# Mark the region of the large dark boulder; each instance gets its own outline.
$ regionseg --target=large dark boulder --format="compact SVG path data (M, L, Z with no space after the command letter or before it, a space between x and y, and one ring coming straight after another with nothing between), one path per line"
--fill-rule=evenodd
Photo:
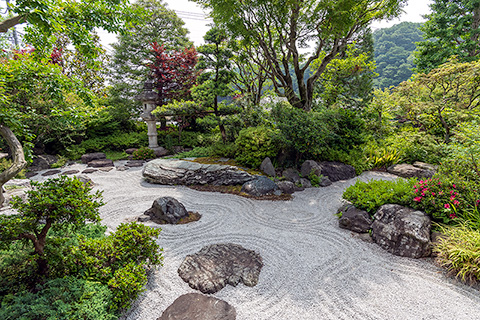
M387 204L380 207L374 215L374 221L372 225L372 235L374 242L393 254L406 257L415 258L427 257L431 254L430 239L431 223L431 219L421 211L417 211L413 209L394 204Z
M269 176L274 177L275 177L276 174L275 169L269 157L266 157L262 162L260 166L260 170Z
M151 208L147 210L144 214L150 216L153 221L159 223L177 224L179 220L188 216L188 212L184 206L179 201L172 197L161 197L154 201Z
M106 159L106 157L105 153L99 152L95 153L91 153L85 154L81 156L81 162L85 164L86 164L94 160Z
M260 196L273 194L279 189L275 182L264 176L260 176L255 179L247 182L242 185L241 192L243 192L253 196Z
M373 221L370 216L366 211L358 209L348 202L338 209L337 214L341 214L339 221L339 227L341 228L350 230L359 233L364 233L368 232L371 228Z
M143 175L146 180L151 183L173 185L202 185L206 184L219 185L240 185L255 178L254 176L233 166L213 164L203 164L189 161L166 159L157 159L151 161L146 164L143 170Z
M198 253L187 256L178 269L179 276L192 288L200 291L203 293L216 293L228 284L236 287L241 281L247 286L255 286L258 282L259 275L263 265L262 259L260 255L254 251L246 249L239 245L233 244L215 244L202 248Z
M188 293L190 294L185 294L176 299L163 313L161 317L156 320L232 320L236 320L236 312L234 308L225 301L212 297L197 293Z
M321 175L328 177L331 182L334 182L342 180L348 180L354 178L356 175L354 166L349 165L339 162L331 162L326 161L319 163L321 168Z
M311 173L316 174L314 175L321 176L322 174L322 169L318 163L313 160L307 160L302 164L301 169L301 174L304 178L308 178Z
M410 178L414 177L421 178L432 178L435 173L435 171L428 169L426 169L408 164L397 164L391 166L387 168L387 171L392 174L405 178Z
M295 183L299 182L301 177L300 177L299 173L296 169L292 168L287 168L282 172L282 176L287 180L292 182Z
M43 170L50 169L52 164L56 163L58 161L58 157L53 155L51 155L42 154L34 157L34 158L31 165L28 169L31 171L38 171Z

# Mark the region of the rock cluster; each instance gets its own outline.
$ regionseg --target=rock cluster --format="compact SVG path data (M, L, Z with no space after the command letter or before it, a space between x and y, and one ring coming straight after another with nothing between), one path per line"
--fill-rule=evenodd
M385 204L378 209L372 219L367 212L356 208L350 204L345 204L337 212L342 214L339 223L339 227L360 233L365 233L371 230L372 238L374 242L384 249L393 254L406 257L415 258L428 257L431 253L431 219L423 212L395 204Z
M179 220L188 216L188 212L182 203L181 203L176 199L172 197L160 197L154 201L151 208L147 210L144 214L151 217L151 220L155 222L160 223L177 224Z

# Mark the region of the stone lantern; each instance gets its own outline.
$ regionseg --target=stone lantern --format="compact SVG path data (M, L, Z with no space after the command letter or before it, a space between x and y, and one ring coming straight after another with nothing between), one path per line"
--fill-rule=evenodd
M158 94L153 91L153 80L150 79L145 82L143 92L135 98L142 101L143 107L143 112L140 117L147 123L149 144L149 148L158 148L157 133L157 129L156 124L157 120L155 116L151 112L157 107L156 103L158 99Z

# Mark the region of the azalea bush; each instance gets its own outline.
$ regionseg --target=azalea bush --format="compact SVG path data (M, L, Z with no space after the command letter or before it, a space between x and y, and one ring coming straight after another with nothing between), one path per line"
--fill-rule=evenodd
M447 224L455 224L461 221L465 221L475 224L479 224L480 220L477 207L480 202L480 197L477 191L476 184L462 179L458 177L450 177L442 175L438 175L434 178L420 180L413 187L414 196L412 206L421 210L432 216L437 221Z

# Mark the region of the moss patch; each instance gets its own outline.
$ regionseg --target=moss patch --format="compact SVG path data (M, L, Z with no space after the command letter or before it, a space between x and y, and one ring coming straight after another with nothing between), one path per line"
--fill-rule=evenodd
M192 222L197 221L201 218L201 214L197 213L199 212L188 211L188 216L185 217L179 220L176 224L177 225L182 224L186 224ZM152 218L151 220L156 223L164 225L165 224L169 224L164 220L156 219Z
M241 196L247 198L258 200L283 201L287 201L292 199L292 195L288 194L274 195L254 196L241 192L241 185L233 186L224 186L202 185L190 185L189 188L199 191L210 192L217 192L236 195Z

